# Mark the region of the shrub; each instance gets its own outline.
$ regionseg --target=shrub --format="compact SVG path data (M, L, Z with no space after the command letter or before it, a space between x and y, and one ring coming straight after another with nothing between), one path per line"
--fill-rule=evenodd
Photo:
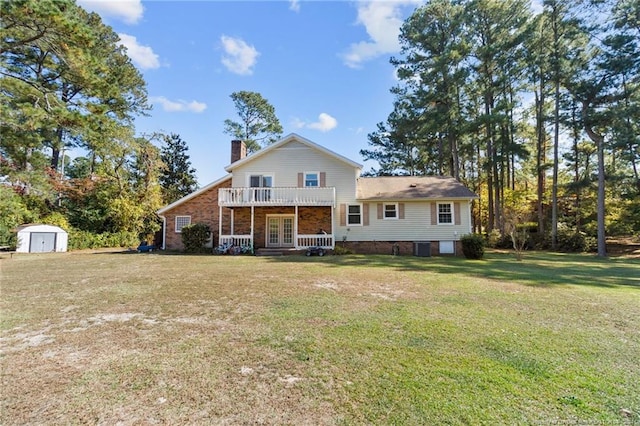
M349 249L343 246L336 245L334 248L333 253L335 255L345 255L352 254L352 251Z
M72 229L69 233L68 249L75 250L99 248L114 247L136 247L138 244L138 240L137 235L133 232L124 231L115 233L108 233L96 234L86 231Z
M182 228L181 233L182 240L186 253L201 253L206 252L205 245L209 239L211 234L209 226L205 224L192 224Z
M462 248L464 256L468 259L480 259L483 257L484 253L485 242L483 237L478 234L468 234L461 237Z
M571 230L559 230L557 237L557 250L563 252L592 252L597 246L597 242L596 238L588 236L584 233L580 232L575 232Z

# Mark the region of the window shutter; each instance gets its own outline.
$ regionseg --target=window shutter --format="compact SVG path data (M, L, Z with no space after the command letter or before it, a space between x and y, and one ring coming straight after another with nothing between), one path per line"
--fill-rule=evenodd
M362 217L363 226L369 226L369 203L364 203L363 206L363 219Z
M340 208L339 215L340 226L346 226L346 204L340 204Z
M438 221L437 220L437 204L436 202L432 202L431 205L431 225L437 225Z
M319 180L320 178L319 186L322 187L326 187L326 172L320 172L320 175Z
M460 204L459 202L455 202L454 204L453 202L454 214L454 221L455 225L460 225L461 223L461 219Z
M378 220L382 220L383 218L383 205L382 203L378 203L377 206L377 218Z
M304 187L304 174L302 173L298 173L298 187Z
M404 219L405 217L405 207L404 203L399 203L398 206L398 218L400 219Z

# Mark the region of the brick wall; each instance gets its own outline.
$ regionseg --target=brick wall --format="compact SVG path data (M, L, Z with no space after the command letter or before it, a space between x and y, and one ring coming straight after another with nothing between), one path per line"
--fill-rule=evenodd
M214 238L213 244L217 244L218 222L219 207L218 206L218 188L226 188L231 186L231 178L221 184L211 188L164 213L166 221L165 247L169 250L183 250L184 247L182 243L181 234L175 232L175 216L191 216L191 224L202 223L209 225L213 234Z

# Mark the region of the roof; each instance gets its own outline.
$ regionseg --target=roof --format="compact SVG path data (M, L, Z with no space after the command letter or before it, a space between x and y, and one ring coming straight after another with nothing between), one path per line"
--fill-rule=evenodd
M33 232L47 232L64 233L68 232L63 229L54 225L33 223L31 224L24 224L19 226L15 228L15 232L20 232L24 231Z
M394 176L390 177L362 177L357 180L357 194L356 198L359 200L381 200L386 199L390 200L403 199L467 199L478 198L478 196L461 183L452 177L436 176Z
M156 211L156 214L161 215L170 210L191 199L226 181L232 178L232 174L228 174L223 177L191 193L168 205Z
M355 168L362 169L362 165L351 160L309 140L295 133L292 133L266 147L239 160L225 167L226 172L232 172L233 169L249 162L255 159L267 154L273 150L277 149L282 146L293 141L296 141L336 159L349 165Z

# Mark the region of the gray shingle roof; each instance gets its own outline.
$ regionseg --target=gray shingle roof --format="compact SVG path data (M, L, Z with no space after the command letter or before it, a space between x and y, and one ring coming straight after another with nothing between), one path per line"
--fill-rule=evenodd
M477 198L477 195L452 177L432 176L394 176L390 177L362 177L357 180L357 199L362 200L381 200L386 199L390 200L403 199L439 199L462 198L466 199Z

